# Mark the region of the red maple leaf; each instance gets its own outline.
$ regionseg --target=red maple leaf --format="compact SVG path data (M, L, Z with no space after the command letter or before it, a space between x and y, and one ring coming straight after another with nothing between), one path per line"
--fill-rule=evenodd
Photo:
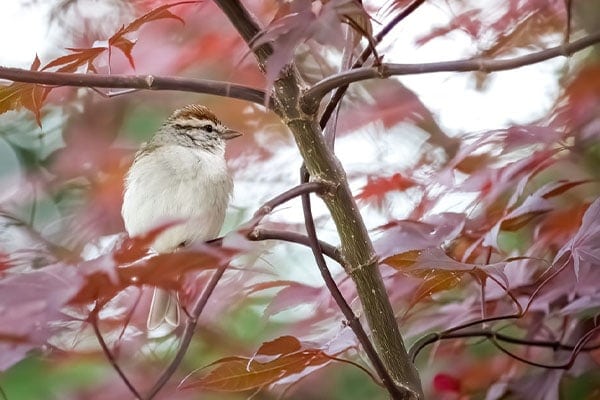
M375 203L377 206L381 206L386 194L391 191L403 191L418 184L417 182L398 173L388 177L367 177L367 184L362 188L360 193L355 197L359 200Z

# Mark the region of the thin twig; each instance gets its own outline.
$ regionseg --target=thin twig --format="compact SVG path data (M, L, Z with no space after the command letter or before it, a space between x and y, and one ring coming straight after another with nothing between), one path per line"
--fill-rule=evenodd
M102 74L92 74L57 72L39 71L33 71L25 69L4 67L0 66L0 78L16 82L33 83L57 86L68 86L98 88L114 88L156 90L170 90L209 94L239 99L256 103L265 106L266 93L262 90L228 82L168 76L140 75Z
M424 3L425 0L415 0L391 20L379 33L374 36L374 44L372 44L365 49L359 57L357 61L353 64L352 69L355 69L363 66L366 61L373 53L374 45L380 43L387 34L399 23L411 14ZM347 90L349 85L344 85L338 88L327 105L321 117L320 122L321 128L325 128L335 109L337 109L340 102ZM375 64L379 65L379 60L377 56Z
M568 44L570 42L571 28L572 30L571 24L572 26L572 0L566 0L565 2L566 14L566 24L563 42L564 44Z
M93 310L90 316L91 318L91 323L96 337L106 357L113 368L118 374L129 390L138 400L143 400L140 394L125 374L117 362L112 353L108 347L100 331L98 325L98 317L99 309L97 304L97 308Z
M560 56L568 56L600 42L600 32L596 32L566 45L560 45L523 56L500 60L484 58L415 64L403 64L389 63L374 67L364 67L347 71L330 76L318 82L305 92L302 98L301 103L304 112L311 114L316 111L322 98L331 91L352 83L377 78L387 78L391 76L426 74L441 72L471 72L475 71L488 72L494 72L514 69L548 60Z
M292 188L280 194L264 203L254 214L251 220L257 223L275 208L305 193L317 193L325 190L325 186L324 183L318 182L306 182Z
M207 285L194 305L190 316L187 320L178 350L171 362L150 390L146 398L148 400L153 399L174 374L179 366L188 349L195 331L199 316L200 316L217 285L227 268L229 264L223 264L215 271Z
M312 252L320 272L327 288L346 319L348 324L361 344L367 356L371 362L383 384L390 394L393 399L398 399L403 398L403 394L395 384L388 372L356 315L345 299L329 270L323 255L323 251L319 244L311 208L310 199L310 195L306 193L302 195L302 203L303 207L305 224ZM309 175L304 166L301 169L301 180L303 184L308 181Z
M251 232L248 238L253 241L272 240L276 240L299 244L310 248L310 238L307 236L299 233L288 231L278 230L274 230L258 228ZM339 263L340 265L344 265L344 261L341 256L339 249L332 245L323 241L319 240L319 245L324 255Z
M499 341L508 343L533 347L546 348L550 348L556 351L560 350L565 351L572 351L577 349L578 343L574 345L565 344L558 341L548 341L525 339L517 338L488 329L472 331L447 333L443 332L429 334L421 338L414 343L409 353L412 361L414 362L419 353L427 346L442 340L464 339L481 337L489 339L493 338ZM588 352L600 349L600 343L594 345L586 346L579 348L580 353L582 351Z
M541 363L527 359L518 355L504 347L493 337L490 338L495 347L504 353L513 358L526 364L547 369L560 369L567 370L572 367L578 355L582 350L585 345L600 329L600 327L595 327L582 336L578 341L571 353L568 360L563 363L555 364L547 364Z

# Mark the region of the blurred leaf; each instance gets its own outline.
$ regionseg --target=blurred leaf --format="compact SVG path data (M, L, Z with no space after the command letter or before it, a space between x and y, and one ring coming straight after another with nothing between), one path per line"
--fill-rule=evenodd
M41 108L50 90L42 85L27 83L19 83L15 82L8 86L0 86L0 114L4 113L10 110L15 110L24 107L33 113L39 127L41 127ZM37 71L40 65L40 61L37 54L29 69L32 71Z
M459 379L451 375L444 373L439 373L434 376L433 385L435 390L440 393L449 392L459 393L461 386Z
M169 8L180 5L187 4L196 4L202 2L195 0L197 1L184 1L163 5L151 11L136 19L128 25L121 28L112 36L108 40L109 47L113 46L121 50L128 60L132 68L135 68L134 60L131 52L135 44L135 42L125 38L125 35L132 33L140 29L146 23L162 19L174 19L179 21L184 24L184 20L176 15L169 11Z
M4 370L24 358L27 352L45 342L56 330L50 324L65 319L60 310L79 289L83 281L77 270L71 266L60 264L56 264L33 272L7 275L0 278L0 371Z
M101 360L96 361L83 358L71 360L45 360L34 357L28 357L0 375L0 386L8 399L31 400L45 400L51 398L63 398L71 393L86 388L93 390L98 387L99 382L109 370L107 365Z
M181 279L185 273L209 269L213 269L230 261L237 251L230 249L214 248L201 243L174 253L156 254L145 255L144 248L148 245L149 237L153 237L167 227L162 226L132 245L126 244L115 251L112 256L104 256L94 260L83 262L79 267L86 279L84 284L75 296L70 300L70 304L84 304L96 301L108 301L121 291L130 286L138 286L147 285L174 290L178 290L181 285Z
M397 173L389 177L367 177L367 183L356 197L357 199L372 202L379 206L381 206L386 194L391 191L403 191L416 185L417 185L417 182L398 173Z

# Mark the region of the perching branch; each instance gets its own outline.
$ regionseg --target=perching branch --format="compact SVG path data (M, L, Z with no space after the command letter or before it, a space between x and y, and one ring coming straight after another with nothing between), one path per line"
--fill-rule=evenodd
M89 74L40 71L33 71L25 69L4 67L0 66L0 78L16 82L32 83L56 86L68 86L98 88L119 88L153 90L170 90L208 94L239 99L256 103L260 105L265 105L266 94L262 90L228 82L168 76L142 75Z
M492 72L510 70L537 63L561 56L567 57L575 53L600 42L600 32L596 32L571 43L558 46L523 56L507 59L494 60L486 58L415 64L404 64L388 63L377 66L360 68L339 73L328 77L318 82L305 92L301 100L302 110L306 113L311 114L315 112L324 96L331 91L352 83L375 78L387 78L391 76L424 74L440 72L471 72L475 71Z

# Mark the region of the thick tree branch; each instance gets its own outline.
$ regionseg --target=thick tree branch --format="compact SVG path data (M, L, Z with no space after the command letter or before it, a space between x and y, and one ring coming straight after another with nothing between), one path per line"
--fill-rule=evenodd
M556 57L563 56L567 57L575 53L600 42L600 31L568 44L561 45L534 53L514 58L497 60L484 58L419 64L404 64L386 63L378 66L359 68L335 74L322 80L305 92L301 100L302 110L308 114L314 113L317 109L322 98L331 91L349 84L365 80L377 78L387 78L391 76L424 74L440 72L471 72L475 71L488 72L494 72L514 69L548 60Z
M68 86L98 88L119 88L153 90L170 90L209 94L239 99L256 103L260 105L265 105L266 94L262 90L228 82L168 76L140 75L89 74L40 71L33 71L24 69L4 67L0 66L0 78L16 82L32 83L56 86Z
M308 234L309 244L318 267L325 284L345 318L348 324L358 339L382 382L390 394L392 399L401 399L403 395L395 384L361 324L359 319L347 302L338 287L328 268L323 255L324 253L320 246L313 218L309 192L302 194L302 202L306 229ZM304 166L301 168L301 178L303 183L308 183L309 175Z
M215 2L218 6L230 20L238 32L250 47L259 60L260 67L264 72L265 68L265 62L272 53L273 52L270 44L266 43L259 46L253 46L252 43L261 30L258 23L255 19L239 1L219 0L215 0Z
M331 214L340 238L342 255L347 272L355 282L364 313L369 325L374 345L385 367L405 399L418 399L423 397L420 381L414 365L410 362L382 279L378 267L378 260L363 220L348 184L345 172L340 162L325 142L321 129L316 119L316 107L311 114L304 113L300 106L302 84L294 64L284 67L275 83L273 97L277 107L276 111L292 132L307 169L313 181L322 182L335 190L329 190L322 198ZM256 32L260 31L257 24L245 11L239 0L215 0L236 27L249 45ZM258 62L263 66L269 52L254 50Z

